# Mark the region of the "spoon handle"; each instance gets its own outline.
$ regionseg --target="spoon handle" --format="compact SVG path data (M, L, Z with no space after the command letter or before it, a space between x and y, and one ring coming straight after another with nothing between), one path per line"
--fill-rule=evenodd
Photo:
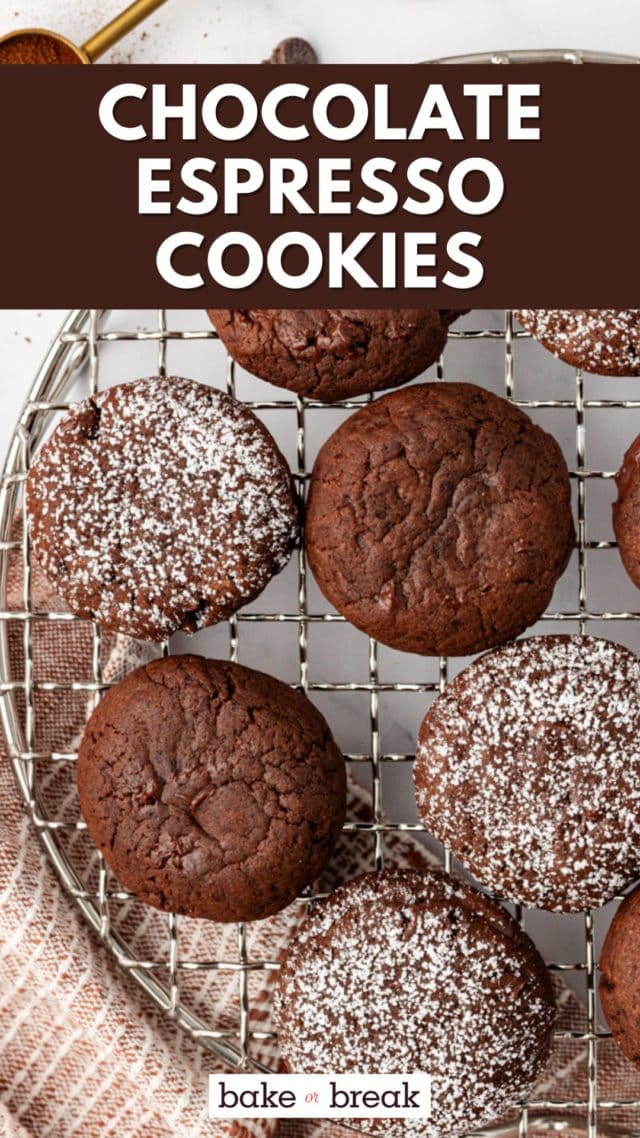
M135 0L129 7L91 37L82 45L82 49L86 54L91 62L98 58L166 1L164 0Z

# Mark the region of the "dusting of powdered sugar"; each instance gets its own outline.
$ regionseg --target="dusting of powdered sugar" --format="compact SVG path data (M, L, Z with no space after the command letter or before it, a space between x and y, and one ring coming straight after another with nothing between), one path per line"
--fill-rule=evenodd
M431 1119L359 1120L357 1128L400 1138L405 1134L451 1138L491 1121L528 1094L547 1059L555 1011L545 968L532 944L498 906L461 883L432 872L386 870L379 874L368 874L337 890L312 916L288 952L277 986L275 1011L282 1053L290 1070L302 1073L426 1073L432 1076L433 1109Z
M422 725L414 774L419 812L425 826L447 845L483 885L511 900L547 909L576 911L603 905L640 873L640 663L634 654L619 644L587 636L541 636L515 642L482 657L463 671L431 706Z
M290 473L271 436L248 408L222 392L186 379L154 377L120 385L89 399L68 414L37 456L28 480L28 504L34 549L50 581L74 611L132 636L158 640L181 628L192 632L225 617L256 595L288 560L297 531L297 508Z
M640 373L640 310L601 309L562 310L523 309L515 311L515 315L525 329L562 360L592 373L604 375L634 375Z

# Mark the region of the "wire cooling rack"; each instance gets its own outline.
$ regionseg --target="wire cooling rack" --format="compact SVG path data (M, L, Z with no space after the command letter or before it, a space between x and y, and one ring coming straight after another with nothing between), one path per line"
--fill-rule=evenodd
M255 1064L252 1048L271 1034L253 1023L249 994L249 974L277 969L277 961L252 958L248 927L238 925L236 958L211 961L203 967L236 974L239 994L237 1027L223 1029L193 1013L181 991L186 971L204 966L183 958L180 946L180 919L170 914L166 918L166 955L160 960L138 960L113 923L114 910L129 896L113 882L100 859L97 888L87 889L81 869L60 840L66 832L83 829L83 821L53 816L39 797L35 773L38 765L74 761L75 753L49 753L39 749L35 698L38 691L69 688L97 700L107 685L102 676L100 629L93 625L92 678L67 684L40 681L34 676L33 629L43 619L60 627L78 619L66 612L39 612L31 605L31 554L26 517L21 537L16 540L15 515L24 513L23 485L32 457L53 423L73 404L67 395L79 373L86 372L88 394L101 389L101 355L109 343L149 342L157 345L157 371L165 374L167 350L172 342L216 341L214 329L183 331L171 327L167 313L160 312L156 327L105 330L105 314L80 310L70 315L36 379L11 443L0 493L0 683L2 718L20 791L48 855L67 889L89 922L120 964L174 1021L235 1069ZM354 768L366 765L371 772L372 804L370 821L348 820L346 830L370 833L372 866L383 865L386 834L395 831L423 831L415 821L388 821L383 803L383 769L411 763L413 754L387 751L381 745L381 699L390 694L417 693L427 700L446 687L450 664L445 657L436 662L431 682L383 682L379 672L379 645L368 641L368 676L363 682L315 682L310 675L309 631L316 624L345 623L336 613L309 608L305 552L297 550L297 606L283 612L243 611L228 622L230 659L237 659L244 624L259 624L267 646L272 624L292 624L297 631L298 687L310 695L344 690L364 693L368 702L369 750L346 756ZM613 540L592 538L587 527L589 489L613 476L613 470L591 469L586 464L586 423L589 412L640 410L640 399L586 397L584 376L576 371L572 396L561 399L519 398L516 376L517 344L530 338L517 329L509 312L501 326L451 329L451 345L436 368L437 378L445 378L448 352L457 344L472 353L479 341L493 341L503 348L504 394L532 414L545 410L571 417L575 431L575 461L572 477L575 483L578 544L575 605L547 612L542 620L566 624L584 631L598 623L637 622L640 612L590 608L588 561L591 552L612 549ZM598 1024L596 997L597 971L593 913L583 914L583 952L580 960L548 962L551 971L582 975L585 981L586 1022L584 1032L565 1032L586 1047L588 1094L579 1101L535 1101L522 1106L517 1130L521 1136L541 1125L540 1112L552 1112L560 1129L568 1126L570 1117L591 1138L603 1133L635 1133L606 1127L606 1110L639 1107L640 1101L605 1101L598 1096L597 1065L599 1043L609 1035ZM307 439L311 420L326 415L337 408L283 394L281 398L251 402L258 414L276 410L287 414L295 439L298 487L303 497L308 480ZM8 565L11 555L21 557L25 582L20 610L8 612L7 591ZM12 675L7 632L12 623L22 630L24 674ZM233 393L236 388L235 365L228 359L221 385ZM341 412L357 408L364 400L340 402ZM443 851L444 867L451 869L451 858Z
M156 916L165 923L166 951L159 960L136 957L113 917L131 897L112 880L100 856L97 860L97 884L88 888L83 866L63 839L84 829L81 817L58 816L38 794L37 770L75 761L75 753L40 750L36 699L40 691L84 693L89 708L105 689L101 632L92 625L92 678L58 682L37 679L34 669L34 629L41 620L60 630L78 619L67 612L39 611L32 606L32 566L28 527L24 511L24 484L33 455L60 415L74 404L70 394L79 375L86 375L83 396L99 391L103 381L103 354L108 344L156 344L158 374L166 374L169 345L218 340L204 320L201 328L186 330L173 326L167 312L160 311L154 326L111 328L106 314L85 310L71 313L42 364L12 438L0 487L0 713L19 789L46 852L68 893L118 963L173 1021L232 1068L268 1069L256 1059L255 1049L269 1043L274 1034L254 1020L249 978L278 969L277 961L252 956L250 927L238 925L234 958L203 961L187 960L181 950L181 920L172 914ZM590 556L616 548L613 539L593 537L587 518L597 513L597 490L613 477L614 469L591 468L587 461L587 423L593 412L605 416L640 409L640 399L627 399L628 380L621 396L612 396L590 397L585 385L592 382L578 371L563 398L522 397L516 378L518 343L529 339L508 313L492 319L452 328L449 347L435 370L438 379L460 377L447 368L454 345L471 352L487 340L501 348L505 395L531 414L552 412L551 431L570 420L575 437L573 470L577 531L574 600L543 615L542 628L556 625L620 637L621 628L628 630L634 648L640 649L640 611L590 602ZM413 694L427 702L446 687L451 665L445 657L433 662L431 679L387 681L382 676L378 643L368 640L366 678L317 681L313 676L310 634L313 627L345 624L342 617L310 601L310 585L303 548L296 552L295 602L282 611L243 610L228 622L228 649L231 660L237 660L244 627L257 625L267 646L275 625L291 625L297 634L297 686L315 700L328 693L361 693L368 706L368 745L345 756L354 771L369 770L372 802L370 820L349 819L346 831L371 837L371 866L383 866L386 834L401 831L422 834L424 829L412 819L389 821L385 807L389 785L385 772L397 775L413 761L413 753L383 746L381 701ZM589 912L582 915L581 950L568 961L548 958L549 970L583 982L585 1029L558 1033L584 1049L584 1092L579 1099L542 1099L521 1104L517 1120L486 1132L524 1135L542 1129L579 1131L587 1135L640 1135L640 1098L604 1099L598 1091L598 1052L610 1033L600 1026L597 1004L596 916ZM366 398L328 406L279 392L277 398L247 401L257 413L283 412L295 451L294 469L300 494L304 499L312 461L308 443L311 426L319 422L323 438L333 429L332 413L355 410ZM211 1022L194 1011L184 990L186 980L204 972L231 976L237 984L237 1022L232 1027ZM450 62L637 62L635 58L566 51L543 53L530 52L463 57ZM21 561L23 577L21 606L9 609L8 582L11 557ZM22 641L23 667L20 676L12 672L9 648L10 631L18 629ZM607 1124L608 1113L638 1110L634 1124ZM233 394L236 388L236 368L229 358L220 384ZM447 850L440 851L446 870L453 866ZM516 915L524 926L528 914L516 908ZM547 355L538 348L537 365Z

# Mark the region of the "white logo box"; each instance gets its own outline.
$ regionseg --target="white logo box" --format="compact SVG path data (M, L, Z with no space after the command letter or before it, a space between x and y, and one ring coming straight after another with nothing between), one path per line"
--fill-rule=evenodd
M406 1118L428 1118L431 1106L431 1078L423 1073L396 1075L378 1074L354 1075L252 1074L209 1075L209 1119L232 1118Z

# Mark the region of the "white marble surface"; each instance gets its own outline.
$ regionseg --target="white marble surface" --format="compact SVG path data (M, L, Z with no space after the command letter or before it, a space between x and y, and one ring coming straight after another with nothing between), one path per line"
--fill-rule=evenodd
M259 62L284 35L305 35L315 46L323 62L409 62L451 54L509 48L572 47L627 52L640 49L640 7L635 0L611 0L604 6L600 0L386 0L298 0L297 4L289 0L170 0L144 26L111 52L106 61L213 63ZM57 29L79 43L114 15L126 0L9 0L2 0L0 7L0 34L19 26L39 26Z

